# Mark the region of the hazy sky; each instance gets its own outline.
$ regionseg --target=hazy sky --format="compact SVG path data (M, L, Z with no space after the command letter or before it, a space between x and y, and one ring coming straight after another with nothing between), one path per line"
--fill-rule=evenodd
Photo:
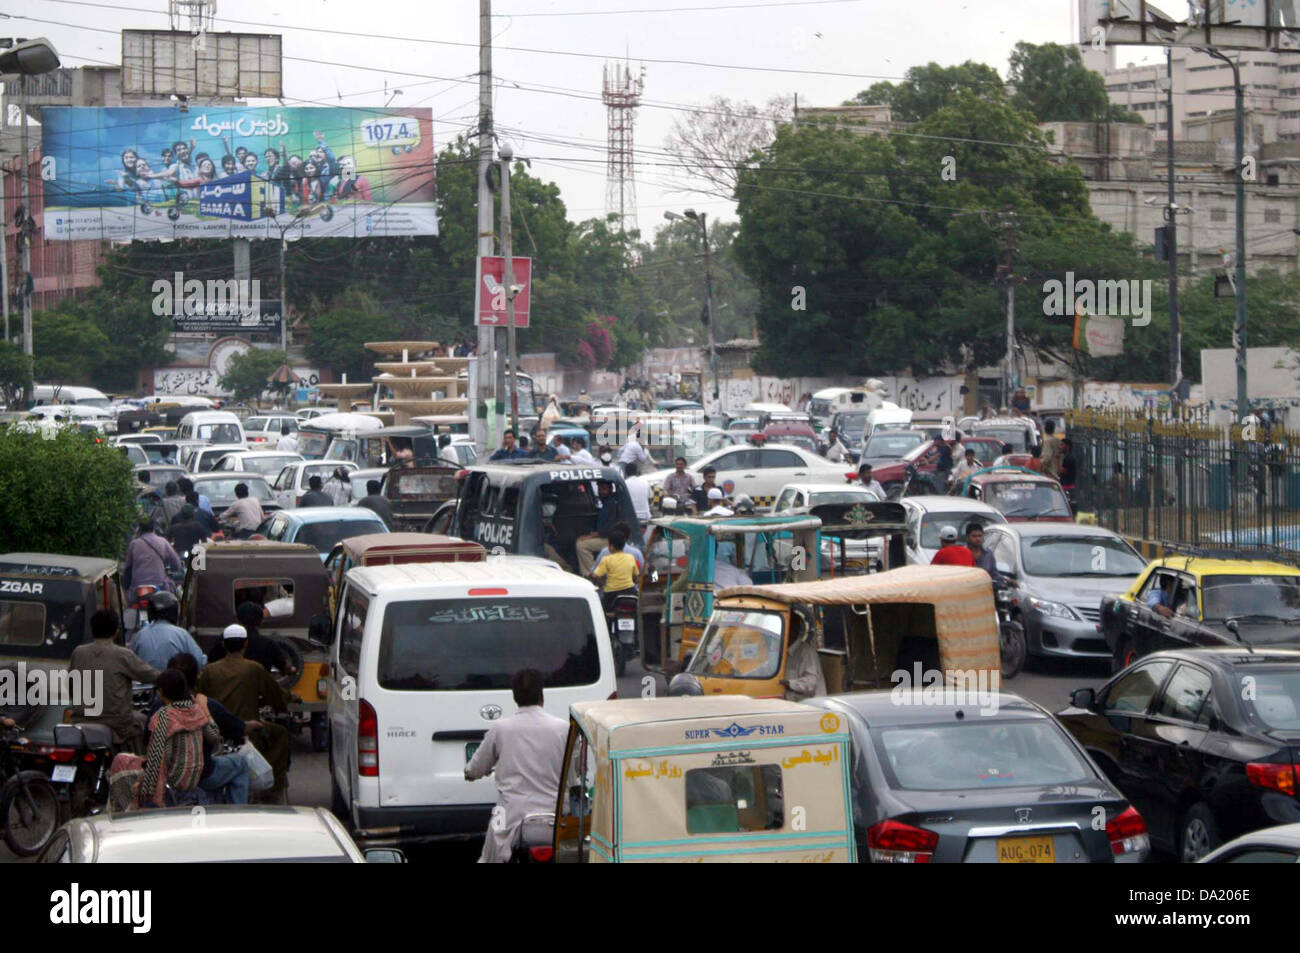
M532 173L559 183L572 220L604 213L606 112L600 100L603 59L628 56L634 67L645 64L645 89L636 122L638 209L643 232L663 225L663 210L692 206L729 218L731 203L671 191L685 183L664 166L663 143L676 115L717 95L759 103L777 95L798 93L801 105L836 105L879 79L898 79L909 66L935 61L947 65L971 59L992 65L1005 75L1008 54L1017 41L1072 43L1075 0L830 0L777 3L765 0L492 0L497 134L512 141L517 155L533 158ZM392 106L432 108L436 147L476 123L479 20L477 2L438 0L219 0L216 30L283 34L286 103L382 107L396 88ZM25 0L11 6L4 33L49 37L69 66L120 62L120 28L167 29L166 0ZM697 64L726 64L727 70Z

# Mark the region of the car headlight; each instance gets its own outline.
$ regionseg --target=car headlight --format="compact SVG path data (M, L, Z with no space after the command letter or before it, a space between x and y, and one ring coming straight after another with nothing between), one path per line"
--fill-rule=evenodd
M1077 613L1068 606L1060 603L1036 598L1031 596L1028 600L1031 606L1042 614L1074 621L1081 621Z

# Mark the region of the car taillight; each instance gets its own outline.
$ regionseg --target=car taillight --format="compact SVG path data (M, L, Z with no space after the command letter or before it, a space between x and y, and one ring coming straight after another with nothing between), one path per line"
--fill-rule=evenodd
M1288 763L1247 763L1246 768L1246 773L1249 782L1254 785L1275 790L1290 796L1296 796L1297 788L1294 766Z
M939 840L937 833L892 820L886 820L868 828L868 844L872 863L930 863Z
M534 846L529 848L529 853L532 860L536 862L551 862L553 855L553 848L550 846Z
M1126 811L1106 823L1106 832L1111 844L1112 853L1116 856L1149 849L1150 843L1145 821L1134 807L1130 806Z
M373 706L363 698L359 703L358 742L358 775L364 777L377 777L379 772L378 737L378 719Z

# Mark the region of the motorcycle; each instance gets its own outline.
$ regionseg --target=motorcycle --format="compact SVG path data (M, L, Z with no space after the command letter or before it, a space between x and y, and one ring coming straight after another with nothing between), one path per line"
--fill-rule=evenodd
M62 821L59 798L49 779L40 771L21 768L20 759L30 744L17 726L4 730L0 737L0 823L5 843L14 854L21 857L34 856L45 848Z
M617 677L623 677L628 660L636 655L638 650L639 606L639 597L634 594L615 596L606 612L606 616Z
M1002 679L1011 679L1021 670L1027 656L1027 641L1023 626L1014 616L1014 608L1017 601L1011 586L1005 583L995 583L994 590L999 626Z
M109 796L109 770L115 751L111 726L95 723L61 724L54 727L54 750L57 754L50 777L67 817L80 817L96 815L107 811Z
M555 817L554 813L533 813L525 816L516 833L512 847L510 863L548 863L553 861L553 844Z

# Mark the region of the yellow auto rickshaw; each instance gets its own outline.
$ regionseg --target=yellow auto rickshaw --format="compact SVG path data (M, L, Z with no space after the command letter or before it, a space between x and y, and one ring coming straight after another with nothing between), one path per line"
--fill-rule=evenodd
M967 684L972 677L997 690L1001 676L999 628L990 576L981 569L947 566L908 566L879 573L781 585L730 587L717 594L709 623L685 672L697 678L703 694L748 695L754 697L783 697L790 644L806 638L817 649L828 694L894 686L893 674L901 670L921 688L929 672L942 671L944 684Z
M854 862L856 858L850 776L850 734L844 720L836 713L780 700L717 696L583 702L570 705L570 729L564 764L569 767L558 791L552 857L557 863L683 862Z

